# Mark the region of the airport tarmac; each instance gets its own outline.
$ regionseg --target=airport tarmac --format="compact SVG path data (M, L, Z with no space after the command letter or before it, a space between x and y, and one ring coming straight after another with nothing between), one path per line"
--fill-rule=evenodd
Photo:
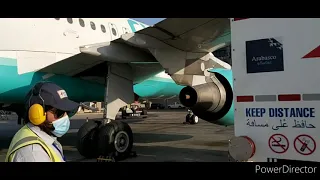
M148 111L149 117L144 119L140 118L123 120L130 125L134 134L134 145L133 150L137 152L138 156L124 160L128 162L222 162L227 161L227 150L228 140L234 135L233 126L227 127L215 125L199 119L199 123L195 125L183 124L187 110L157 110L157 111ZM85 113L78 114L71 118L71 127L68 133L59 140L64 147L64 153L68 161L85 162L95 162L95 159L84 159L77 151L76 146L76 134L80 126L85 122L87 117L90 120L101 118L102 114ZM0 162L4 161L6 152L12 137L20 127L16 123L16 115L10 115L9 120L0 120Z

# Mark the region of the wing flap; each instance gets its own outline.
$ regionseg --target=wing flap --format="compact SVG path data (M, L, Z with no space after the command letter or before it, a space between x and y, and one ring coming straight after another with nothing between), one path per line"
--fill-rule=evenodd
M168 18L156 24L154 27L158 27L167 31L177 36L185 33L200 26L209 22L213 20L213 18Z
M52 64L41 69L40 72L43 72L55 74L60 74L69 76L73 76L78 74L106 61L120 63L145 62L143 63L157 62L150 52L137 48L131 46L118 40L118 42L109 42L92 44L80 47L81 53ZM94 74L103 74L103 72ZM103 70L102 68L98 70Z
M139 31L135 34L143 34L155 38L160 41L168 45L180 50L188 52L212 52L215 45L216 47L215 40L221 36L225 36L226 32L230 32L230 22L228 18L169 18L160 22L155 25Z
M97 56L106 61L114 62L119 63L142 62L154 62L156 61L154 57L149 53L147 53L147 51L133 47L125 43L120 39L116 42L109 42L93 44L80 47L80 51L83 53L92 55Z
M41 72L56 74L60 74L64 75L71 76L75 75L81 72L94 66L103 62L105 62L95 56L91 56L87 54L81 53L79 54L78 54L58 62L41 69L41 70L38 71Z

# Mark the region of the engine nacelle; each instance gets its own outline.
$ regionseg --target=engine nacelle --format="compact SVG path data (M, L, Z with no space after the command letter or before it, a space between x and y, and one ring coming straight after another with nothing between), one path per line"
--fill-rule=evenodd
M212 72L216 78L213 82L209 82L204 84L197 85L193 87L188 86L182 89L179 95L180 102L185 106L191 109L195 115L204 120L215 124L224 125L233 125L234 123L233 93L233 88L232 83L233 79L231 70L221 69L214 69L209 72Z

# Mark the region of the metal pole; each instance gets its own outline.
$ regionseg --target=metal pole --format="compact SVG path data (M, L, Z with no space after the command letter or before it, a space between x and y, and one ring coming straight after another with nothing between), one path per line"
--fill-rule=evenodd
M108 99L108 95L109 81L110 69L111 69L110 65L107 64L107 73L105 77L105 87L104 102L104 106L103 119L103 123L105 124L109 123L109 119L107 117L107 113Z

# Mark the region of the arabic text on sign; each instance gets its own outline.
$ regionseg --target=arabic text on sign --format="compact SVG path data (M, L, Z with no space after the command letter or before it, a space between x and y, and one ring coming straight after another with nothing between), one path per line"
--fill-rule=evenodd
M294 120L293 122L293 126L290 127L295 128L316 128L313 124L309 123L308 124L306 120ZM274 130L278 130L280 128L288 127L288 125L285 119L279 121L281 122L277 125L273 125L272 128Z
M285 122L285 118L284 120L280 120L280 124L278 125L273 125L272 128L273 130L277 130L281 127L288 127L287 123Z
M296 128L315 128L315 126L313 124L309 123L308 124L306 120L299 120L301 121L297 120L294 120L294 126L291 127Z
M268 123L261 123L261 124L256 122L256 120L250 121L248 118L247 121L247 125L251 127L269 127Z
M279 130L281 128L289 127L289 126L293 128L316 128L313 124L309 123L305 120L298 120L290 121L290 125L288 125L287 121L286 123L286 119L280 119L278 123L271 126L273 130ZM269 124L265 122L257 122L254 118L254 120L247 119L247 121L246 125L250 127L269 127Z

